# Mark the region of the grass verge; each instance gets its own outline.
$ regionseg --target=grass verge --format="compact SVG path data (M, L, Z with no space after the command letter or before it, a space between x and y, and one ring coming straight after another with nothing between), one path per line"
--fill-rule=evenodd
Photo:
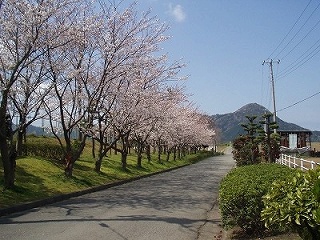
M17 159L15 189L2 191L0 195L0 209L47 198L61 194L65 194L120 181L162 171L180 166L187 165L208 157L213 154L210 152L200 152L197 154L188 155L181 160L171 161L166 161L164 154L160 164L154 155L152 160L149 164L146 159L143 162L143 168L136 168L136 158L135 154L128 155L128 166L125 172L121 167L120 154L110 154L103 160L100 174L94 171L94 161L89 153L85 152L82 156L75 164L72 178L68 178L64 175L63 164L41 158L31 157L21 158ZM0 188L3 189L3 170L0 166Z

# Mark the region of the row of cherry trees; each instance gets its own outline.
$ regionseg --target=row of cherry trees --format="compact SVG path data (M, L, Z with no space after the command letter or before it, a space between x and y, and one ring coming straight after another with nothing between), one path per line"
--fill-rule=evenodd
M0 143L4 174L4 184L6 188L14 187L14 171L16 154L21 154L23 138L29 125L42 117L49 119L51 131L56 137L64 151L66 176L71 176L74 163L80 156L88 136L98 143L99 152L96 157L96 170L99 171L103 157L110 148L116 148L122 155L122 166L126 168L126 159L130 142L135 141L138 155L138 165L141 164L141 153L152 143L165 144L169 150L179 146L209 144L214 133L207 118L198 112L187 99L180 82L179 71L184 66L180 61L170 62L160 45L169 38L164 34L169 27L148 12L138 13L135 3L127 7L108 1L64 0L0 0L0 88L1 92L0 121ZM11 130L10 122L15 117L19 120L16 132ZM78 145L73 144L73 134L77 130L80 134ZM17 144L13 146L13 135L17 133ZM116 142L121 142L121 147L117 148Z

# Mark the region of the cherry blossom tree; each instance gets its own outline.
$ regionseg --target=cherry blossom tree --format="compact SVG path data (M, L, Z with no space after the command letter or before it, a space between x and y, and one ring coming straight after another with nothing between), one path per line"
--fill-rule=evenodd
M37 60L27 66L20 74L18 79L13 85L9 96L12 107L8 109L10 113L11 117L16 119L17 124L16 128L14 132L17 132L17 140L16 149L17 155L22 155L22 148L23 140L26 141L26 136L27 127L37 120L44 116L40 114L43 100L46 95L47 95L51 88L50 83L47 83L46 76L45 78L46 72L44 65L43 58L39 57Z
M172 65L168 68L161 67L157 69L157 75L151 75L153 81L147 81L148 84L142 84L143 91L140 90L140 96L141 100L139 105L136 106L135 111L136 125L133 129L131 135L131 139L133 139L136 145L137 161L137 166L141 167L142 152L146 148L149 150L148 148L150 144L149 139L158 128L164 122L168 115L168 113L172 107L179 104L185 97L182 88L178 87L169 86L168 83L171 79L175 79L182 65L176 64L178 65ZM148 151L148 159L150 162L150 156ZM148 74L143 77L147 78Z
M27 126L45 113L49 119L52 132L58 140L64 152L65 174L71 177L75 162L80 157L88 136L99 143L99 152L95 165L95 170L100 171L102 160L109 148L117 149L122 155L121 165L126 170L126 159L131 142L135 140L138 154L137 165L141 167L141 155L144 148L154 142L158 142L159 154L161 145L180 148L184 146L199 145L206 140L209 130L206 123L195 110L186 104L186 95L181 87L172 86L168 81L179 80L178 75L183 64L178 61L169 64L168 55L162 53L161 44L169 38L165 34L168 28L149 12L138 13L135 3L126 8L115 2L76 0L2 0L0 4L0 89L1 93L0 118L0 141L6 188L14 187L15 149L12 143L12 117L18 115L19 120L18 133L18 141L20 145ZM119 147L115 144L118 140L122 142ZM75 141L75 133L79 134Z
M149 67L147 71L143 72L143 68L136 74L131 75L132 81L127 83L130 85L121 95L119 95L116 107L116 114L114 114L113 127L118 136L121 141L121 148L116 149L122 154L122 167L126 169L126 159L130 143L130 139L134 138L137 144L137 148L138 158L137 163L138 167L141 167L141 153L143 146L146 142L159 119L162 117L164 109L159 109L160 105L164 108L168 107L168 96L164 96L162 88L166 86L166 81L176 77L182 65L174 63L173 65L165 65L166 61L161 57L153 67ZM172 98L174 98L172 92L166 93ZM139 61L140 64L143 61Z
M98 77L103 84L103 90L99 96L99 107L95 110L97 118L95 121L99 124L93 125L93 129L86 129L91 132L90 134L99 144L99 153L96 162L95 170L99 172L103 156L111 147L122 154L122 165L125 170L126 167L126 159L129 148L129 140L131 131L142 121L143 113L140 111L150 106L154 92L152 88L160 87L158 85L175 76L183 64L176 62L167 65L167 56L158 54L160 48L160 44L168 38L164 34L167 29L167 25L159 22L157 18L150 16L150 12L145 12L140 15L135 8L134 4L122 10L118 6L101 4L102 13L105 27L100 34L99 43L99 49L101 57L105 63L102 74ZM114 136L112 142L110 142L110 137L106 136L111 132ZM121 140L121 148L114 144L117 140Z
M170 155L173 151L175 161L176 157L180 158L186 154L185 150L192 148L195 150L199 148L204 145L208 145L212 143L212 137L215 133L208 118L193 107L191 103L185 100L179 104L174 104L170 110L171 111L167 111L168 115L163 122L160 123L158 128L154 131L153 140L157 143L158 151L158 159L160 162L160 156L161 148L166 147L167 149L167 160L169 160Z
M92 125L93 112L96 108L98 95L100 94L103 83L98 81L96 77L97 73L103 71L100 58L96 52L98 47L96 40L100 32L101 26L100 17L94 14L93 7L90 3L82 2L63 20L64 34L55 40L62 43L59 48L52 49L48 46L46 57L48 62L49 77L53 85L53 90L45 102L46 110L50 119L51 128L54 135L55 135L64 151L65 171L66 176L72 176L73 168L75 161L80 157L86 142L87 135L82 133L88 126ZM76 141L74 135L77 131L79 137ZM55 128L55 122L59 122L59 128ZM58 23L62 20L58 18L54 21Z
M14 92L13 85L19 86L18 81L24 81L28 68L46 53L46 45L52 41L61 32L51 32L49 26L53 16L60 16L62 19L66 9L75 4L76 0L59 0L55 1L45 0L41 1L29 0L2 0L0 6L0 86L1 94L0 117L0 139L1 153L4 170L4 188L12 188L14 185L15 160L16 154L15 149L11 141L13 132L8 132L7 122L9 98ZM51 49L58 47L55 45L51 45Z

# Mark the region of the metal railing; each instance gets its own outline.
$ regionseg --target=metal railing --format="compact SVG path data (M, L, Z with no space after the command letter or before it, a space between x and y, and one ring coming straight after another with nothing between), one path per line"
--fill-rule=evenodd
M320 166L320 163L314 162L316 161L311 161L300 158L297 157L284 154L281 154L279 159L276 160L276 162L280 164L285 165L292 168L300 168L301 170L305 170L314 169L318 166Z

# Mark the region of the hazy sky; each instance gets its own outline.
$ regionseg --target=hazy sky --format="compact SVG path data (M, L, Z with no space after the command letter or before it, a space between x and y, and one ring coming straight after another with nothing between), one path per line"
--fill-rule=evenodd
M183 70L182 75L189 75L186 85L187 92L193 95L189 98L198 106L201 111L210 115L233 112L248 103L256 102L273 111L269 64L262 65L263 60L281 60L278 65L275 61L273 65L275 84L277 116L285 121L294 123L311 130L320 130L320 51L320 27L320 0L312 0L217 0L138 0L138 5L140 9L151 8L152 15L156 15L162 21L167 22L170 26L169 34L172 38L163 46L173 60L181 58L188 66Z

